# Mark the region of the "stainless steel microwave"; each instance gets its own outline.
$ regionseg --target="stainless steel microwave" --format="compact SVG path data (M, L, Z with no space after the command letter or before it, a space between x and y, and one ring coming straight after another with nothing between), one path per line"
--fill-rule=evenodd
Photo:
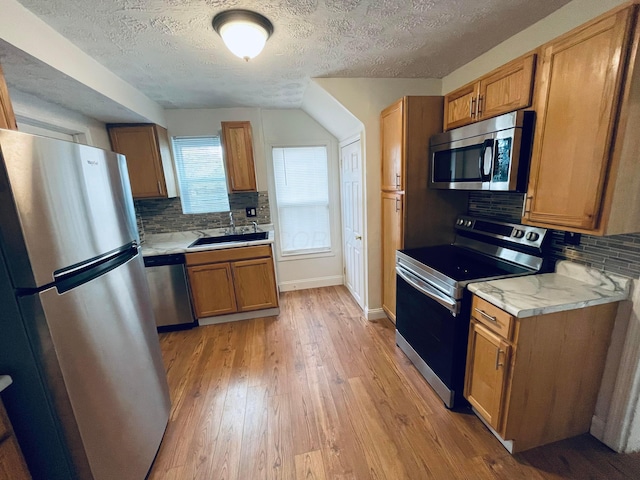
M526 191L526 186L530 159L535 115L533 111L518 111L492 118L436 135L430 138L430 165L429 188L441 189L488 190L495 191Z

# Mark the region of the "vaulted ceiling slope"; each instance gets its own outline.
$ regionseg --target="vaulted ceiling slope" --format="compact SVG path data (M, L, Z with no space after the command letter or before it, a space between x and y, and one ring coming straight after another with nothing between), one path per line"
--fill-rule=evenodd
M18 0L22 5L98 62L164 108L217 108L226 107L299 108L311 77L441 78L506 39L566 4L568 0L211 0ZM262 13L274 23L275 31L261 55L248 64L229 53L211 26L211 19L216 13L231 8L246 8ZM38 90L36 85L30 85L26 64L23 89L31 93ZM15 84L21 73L15 66L7 73L8 81ZM4 51L5 61L11 63L10 53ZM55 83L47 89L56 90Z

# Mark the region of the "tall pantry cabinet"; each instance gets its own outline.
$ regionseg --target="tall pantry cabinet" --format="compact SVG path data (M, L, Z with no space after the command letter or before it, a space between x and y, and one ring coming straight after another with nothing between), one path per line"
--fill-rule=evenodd
M448 243L452 241L454 232L453 225L457 215L466 212L468 195L464 192L433 190L428 189L429 137L441 132L443 116L443 96L405 96L381 112L381 155L382 173L381 186L382 216L382 306L388 317L395 322L396 308L396 289L395 258L396 250Z

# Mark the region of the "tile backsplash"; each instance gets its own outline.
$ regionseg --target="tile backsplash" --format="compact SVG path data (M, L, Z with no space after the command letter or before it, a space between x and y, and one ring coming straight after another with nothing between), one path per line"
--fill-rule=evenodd
M602 270L636 278L640 278L640 233L628 234L602 237L583 234L579 245L567 245L564 241L564 232L551 230L551 255L557 260L566 259ZM524 198L524 194L507 192L502 193L494 192L470 192L468 211L470 215L520 223Z
M147 234L168 233L172 232L207 229L225 227L229 225L229 212L223 212L203 214L183 214L180 198L165 199L134 200L141 240ZM271 224L268 193L264 192L235 193L229 195L230 208L233 213L236 226L250 225L253 220L260 224ZM245 211L246 207L257 207L257 217L248 218Z

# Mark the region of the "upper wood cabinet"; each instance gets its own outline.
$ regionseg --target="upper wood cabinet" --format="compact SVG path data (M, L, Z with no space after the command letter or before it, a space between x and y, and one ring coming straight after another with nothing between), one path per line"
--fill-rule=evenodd
M532 101L533 84L536 54L528 54L501 67L473 82L445 95L444 118L444 129L446 130L464 125L530 106Z
M0 67L0 128L17 130L16 120L13 108L10 99L8 89L6 84L1 66Z
M167 133L166 129L154 124L142 124L124 125L108 125L108 130L113 150L126 156L129 176L132 192L134 198L167 198L176 196L176 186Z
M638 47L640 34L637 17L637 5L615 10L576 29L543 46L536 82L535 106L537 117L529 182L523 218L524 223L558 229L601 235L640 232L640 163L637 156L640 150L640 72Z
M443 96L406 96L395 102L381 112L381 167L382 177L381 186L382 230L381 234L382 256L382 306L388 317L395 322L396 288L395 263L395 251L399 249L448 243L453 240L453 225L457 215L467 211L467 192L428 189L428 171L429 137L441 131L443 106Z
M229 193L253 191L257 191L251 127L250 122L246 121L240 121L238 122L222 122L222 137L226 168L228 188Z

